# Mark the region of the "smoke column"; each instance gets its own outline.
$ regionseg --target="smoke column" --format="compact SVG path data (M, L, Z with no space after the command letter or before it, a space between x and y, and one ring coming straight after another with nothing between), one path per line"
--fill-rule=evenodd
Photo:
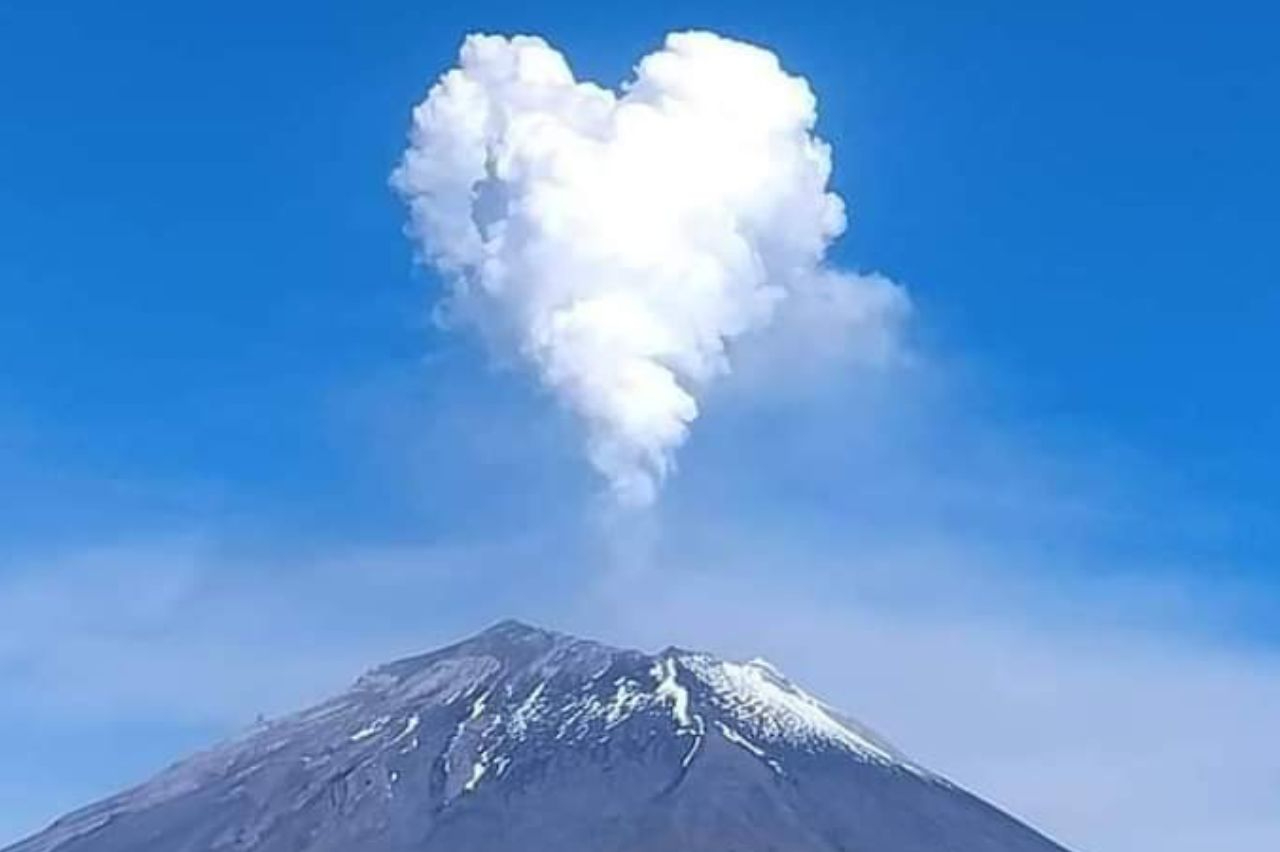
M409 146L391 181L410 207L410 231L425 261L440 271L449 288L442 305L448 322L474 326L503 357L515 354L583 425L587 456L622 505L641 506L652 503L699 411L698 394L730 369L732 341L788 314L837 324L858 348L878 352L892 346L894 331L909 305L904 291L884 278L837 271L823 263L828 246L846 227L845 205L829 188L831 149L813 133L817 99L804 79L786 74L772 52L703 31L669 34L663 48L643 58L618 92L575 78L565 58L540 38L473 35L464 40L457 67L444 74L414 111Z

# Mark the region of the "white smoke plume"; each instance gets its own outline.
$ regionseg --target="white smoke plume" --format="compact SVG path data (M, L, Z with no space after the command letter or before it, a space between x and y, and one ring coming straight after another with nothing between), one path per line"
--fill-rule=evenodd
M831 149L813 134L817 101L805 79L784 73L774 53L704 31L669 34L662 49L641 59L631 80L616 91L576 80L565 58L539 37L471 35L463 43L458 67L445 73L414 111L411 143L391 181L412 209L410 229L426 261L442 272L450 288L443 305L449 318L477 326L497 351L527 360L541 381L585 426L588 457L623 505L651 503L698 413L698 393L728 370L734 340L786 314L814 320L849 337L852 351L884 355L909 304L903 290L881 277L844 273L823 265L827 247L846 227L844 203L829 188Z

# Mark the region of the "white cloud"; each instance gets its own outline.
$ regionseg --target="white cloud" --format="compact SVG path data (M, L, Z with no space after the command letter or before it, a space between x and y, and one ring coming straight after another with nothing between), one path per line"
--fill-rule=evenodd
M575 79L564 57L537 37L470 36L463 45L459 67L445 74L415 111L410 146L393 180L411 207L411 229L425 256L450 280L447 315L480 328L499 353L517 353L586 428L588 457L623 505L650 504L699 412L699 395L712 380L731 370L730 343L780 318L807 331L788 338L823 355L854 355L877 362L891 352L908 303L904 292L885 278L834 271L824 264L826 249L845 228L844 203L829 189L831 149L814 134L817 100L804 79L787 74L766 50L703 31L668 35L664 48L643 58L620 93Z

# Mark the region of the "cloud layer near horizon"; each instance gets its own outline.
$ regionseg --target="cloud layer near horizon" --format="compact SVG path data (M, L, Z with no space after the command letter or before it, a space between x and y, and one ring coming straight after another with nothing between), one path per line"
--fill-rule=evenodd
M1280 698L1280 661L1274 653L1205 642L1191 631L1121 627L1099 618L1046 618L1046 601L1064 593L1061 583L1015 591L1007 573L985 569L958 541L943 542L924 554L899 546L859 554L862 571L849 572L843 559L801 584L792 577L798 552L735 528L736 548L714 547L726 564L710 567L700 559L602 579L572 600L562 592L581 583L563 576L557 589L538 591L563 553L559 540L516 546L350 551L302 566L265 560L233 579L225 558L192 539L73 553L15 577L0 578L0 664L11 699L0 711L0 750L37 742L53 771L9 791L15 812L0 816L0 843L71 807L138 780L184 752L248 724L258 712L283 713L332 693L373 664L444 643L512 614L610 641L654 649L674 642L741 657L764 654L806 686L886 734L912 756L1081 850L1194 852L1216 842L1236 850L1263 850L1274 844L1275 741L1270 710ZM84 767L87 744L139 726L152 732L102 774ZM1133 612L1151 606L1142 587L1094 589L1071 583L1068 596ZM178 746L164 731L185 726L193 729ZM466 604L499 586L481 612ZM914 593L924 585L937 599L923 604ZM421 615L427 599L439 614Z
M769 51L702 31L669 34L662 49L643 58L620 93L575 78L565 58L538 37L468 36L456 67L444 75L414 112L410 146L392 180L411 209L411 230L425 258L445 275L451 289L444 305L448 318L478 327L501 358L520 358L585 428L588 457L622 505L651 504L699 410L698 396L712 380L730 371L734 340L780 319L812 326L812 337L829 351L833 334L861 357L879 360L894 350L896 331L909 306L904 291L883 277L839 271L825 264L826 249L846 228L845 204L829 187L831 148L814 135L817 101L805 79L787 74Z

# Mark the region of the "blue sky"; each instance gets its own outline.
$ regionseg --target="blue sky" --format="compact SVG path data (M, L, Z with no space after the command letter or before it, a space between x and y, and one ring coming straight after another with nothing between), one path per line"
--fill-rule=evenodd
M1263 708L1280 683L1277 364L1280 294L1275 257L1276 16L1259 5L1073 4L1055 10L1007 2L947 9L921 3L804 4L447 4L380 1L362 4L3 3L0 17L0 315L0 695L0 843L244 724L336 688L366 666L515 615L637 644L699 643L745 657L762 649L922 758L1084 849L1189 849L1230 829L1238 850L1274 848L1280 760ZM579 76L614 85L669 31L697 26L766 45L813 85L852 224L834 255L845 266L883 271L911 292L913 370L863 381L820 373L786 388L747 366L712 394L662 501L642 518L604 513L570 423L522 372L496 368L472 338L433 327L428 311L440 283L416 266L388 175L404 148L409 113L470 31L538 32L566 53ZM1207 725L1227 739L1195 751Z

